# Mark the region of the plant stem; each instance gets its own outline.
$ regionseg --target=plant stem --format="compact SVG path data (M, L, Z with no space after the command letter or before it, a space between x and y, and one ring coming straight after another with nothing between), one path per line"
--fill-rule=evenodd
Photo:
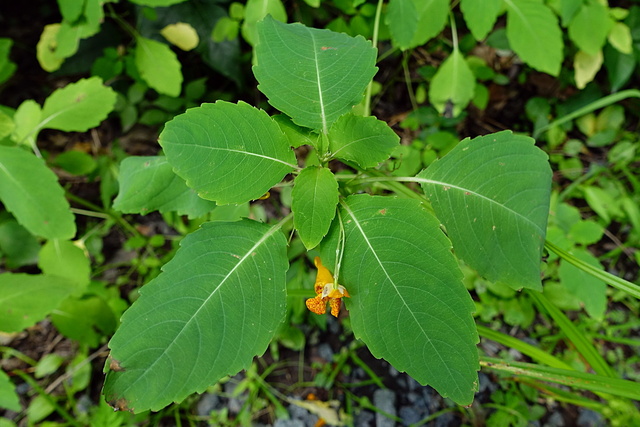
M379 34L379 27L381 16L381 11L383 6L384 0L379 0L377 5L375 17L374 22L374 26L372 38L372 43L373 47L377 49L378 38ZM364 105L364 116L368 116L371 115L371 99L373 87L373 79L367 87L365 96Z

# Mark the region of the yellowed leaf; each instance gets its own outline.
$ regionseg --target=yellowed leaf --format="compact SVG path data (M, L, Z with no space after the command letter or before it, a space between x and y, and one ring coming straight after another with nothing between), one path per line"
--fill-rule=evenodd
M188 23L179 22L177 23L168 25L159 32L171 43L184 51L188 51L196 48L199 42L199 37L195 29Z
M627 54L631 54L633 50L632 43L632 36L629 27L625 24L621 22L616 22L612 27L608 35L608 40L611 45L615 48L622 53Z
M303 408L322 419L326 422L326 424L337 426L343 426L344 422L338 410L339 408L339 402L335 400L325 402L318 400L308 400L304 401L293 399L288 399L289 403Z
M57 45L56 38L62 24L51 24L45 26L38 43L36 47L36 53L37 59L43 69L48 72L52 72L59 69L64 60L55 56Z
M595 55L590 55L580 50L574 57L574 73L577 88L582 89L590 82L592 81L602 65L603 61L603 55L601 50Z

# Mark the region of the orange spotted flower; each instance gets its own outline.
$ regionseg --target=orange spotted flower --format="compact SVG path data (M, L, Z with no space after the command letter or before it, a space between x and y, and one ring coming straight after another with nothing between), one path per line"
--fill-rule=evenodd
M341 305L341 297L350 297L347 290L341 285L334 284L334 278L326 267L323 266L319 257L315 257L314 262L318 270L314 289L317 296L306 300L306 305L309 310L316 314L320 315L326 313L326 303L329 302L332 316L338 317Z

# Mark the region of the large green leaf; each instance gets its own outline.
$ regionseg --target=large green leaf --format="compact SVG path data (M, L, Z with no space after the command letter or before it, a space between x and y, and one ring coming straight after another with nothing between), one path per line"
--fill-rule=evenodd
M243 102L236 104L220 101L213 104L207 104L191 109L167 123L159 138L168 160L179 176L186 180L188 186L196 190L201 197L221 204L240 203L259 198L296 167L296 159L287 138L276 123L262 110L257 109Z
M186 185L185 181L176 174L164 156L133 156L125 159L121 162L119 180L120 189L118 195L114 201L113 207L121 212L146 214L153 211L158 211L163 213L176 211L179 215L187 215L191 218L199 217L214 209L216 203L201 198L191 189Z
M475 77L469 66L463 56L456 47L452 53L441 65L433 78L429 88L429 99L436 109L442 114L450 102L453 106L453 115L458 116L462 110L466 107L473 97L475 88Z
M179 402L193 392L201 392L224 376L234 374L250 365L253 356L263 353L284 317L286 305L285 277L287 268L286 241L283 234L276 228L246 219L236 223L207 223L199 230L185 237L175 257L165 265L161 274L141 289L140 297L122 317L122 324L110 342L113 369L108 372L103 392L109 402L118 407L140 412L150 409L159 410L173 401Z
M181 65L175 54L168 45L154 40L139 36L136 40L135 57L135 63L140 75L150 87L154 89L159 93L174 97L180 96L183 78L181 69Z
M563 58L563 45L562 34L555 15L541 0L504 0L508 7L507 34L510 45L523 61L535 69L555 76L559 74Z
M385 20L389 28L392 39L394 45L403 50L409 49L415 46L412 43L418 24L418 17L416 8L413 0L390 0L387 8L387 12Z
M296 124L327 133L333 122L361 101L365 89L377 71L375 64L377 50L371 46L370 42L359 36L354 38L342 33L336 33L329 30L308 28L299 23L291 24L283 24L268 16L257 25L259 38L255 51L257 64L252 69L259 83L258 89L268 97L271 105L290 116Z
M418 15L418 21L417 30L411 43L413 47L421 45L433 38L443 30L446 24L450 6L449 0L414 0L414 4Z
M349 114L345 114L337 120L331 128L329 134L329 149L332 157L353 161L363 168L371 168L376 166L381 162L388 159L394 149L398 147L400 138L386 123L371 116L365 117Z
M291 207L294 214L294 224L297 231L306 248L309 250L317 246L328 231L335 214L339 195L337 182L333 173L327 168L311 166L304 169L295 179L292 194L292 203Z
M569 25L568 30L568 34L570 39L575 42L579 49L592 56L596 55L601 49L607 41L607 36L614 23L613 19L609 15L609 9L605 6L597 1L583 3L581 7Z
M42 122L39 128L59 129L57 130L83 132L100 124L114 108L116 97L116 93L110 87L104 86L102 80L98 77L92 77L88 79L83 79L55 91L45 100L42 112Z
M483 40L493 27L500 12L502 4L502 0L461 0L460 7L463 13L464 19L468 27L476 40Z
M53 276L4 273L0 275L0 332L17 332L38 322L53 310L67 297L80 289L77 284L66 279Z
M456 254L489 280L504 283L515 289L523 288L541 289L540 274L541 254L545 240L546 226L549 210L551 172L546 154L537 148L530 137L514 135L509 131L505 131L460 142L452 151L419 174L417 180L422 186L453 243Z
M451 251L451 244L439 228L439 221L423 209L418 201L377 196L358 195L347 198L341 205L341 215L345 233L344 252L340 274L340 283L346 287L352 298L345 298L354 334L365 342L374 356L386 359L397 369L406 372L422 384L429 384L441 394L463 405L471 404L477 386L478 354L476 347L478 337L472 315L475 306L461 281L462 274ZM327 265L332 265L339 226L334 223L327 244L322 246Z
M75 234L76 230L74 217L64 196L64 191L59 184L55 175L45 164L42 160L18 147L10 147L0 146L0 198L6 209L13 213L19 223L33 234L49 239L71 239Z

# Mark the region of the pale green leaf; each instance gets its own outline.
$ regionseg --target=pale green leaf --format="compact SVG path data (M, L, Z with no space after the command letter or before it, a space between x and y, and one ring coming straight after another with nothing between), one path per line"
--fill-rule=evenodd
M331 125L342 115L348 112L361 101L365 89L377 71L375 64L377 50L371 46L370 42L359 36L354 38L342 33L336 33L329 30L308 28L300 24L284 24L267 17L258 24L259 41L255 48L257 65L252 68L259 83L258 89L268 97L271 105L290 116L295 124L327 133Z
M154 40L139 36L136 38L137 42L134 53L135 57L135 65L142 78L148 85L159 93L175 97L180 95L183 78L181 69L181 65L176 56L169 46Z
M102 80L98 77L92 77L88 79L82 79L55 91L45 100L42 111L42 122L39 128L59 129L57 130L83 132L98 126L114 108L116 97L116 93L110 87L104 86Z
M179 176L186 180L188 186L196 190L201 197L215 201L220 204L241 203L259 198L288 173L297 167L295 156L289 145L288 140L279 127L266 113L243 102L236 104L220 101L213 104L204 104L200 107L191 109L167 123L159 138L168 160Z
M475 88L475 77L463 56L458 49L454 49L450 56L442 63L432 80L429 89L429 100L442 115L445 111L448 103L453 103L453 117L458 116L462 110L466 107L473 97Z
M53 275L58 277L67 279L77 285L79 291L81 291L89 285L91 272L90 261L82 249L71 242L66 240L51 239L40 250L38 265L42 272L47 275Z
M76 230L74 217L64 196L64 191L58 182L55 174L45 165L44 161L18 147L10 147L0 146L0 198L6 209L13 213L18 222L33 234L49 239L71 239L75 234Z
M0 275L0 332L18 332L38 322L58 306L60 302L77 290L77 285L63 278L53 276L4 273Z
M0 38L0 84L1 84L8 80L15 72L17 68L16 63L10 60L10 54L11 48L13 44L13 40L8 38Z
M65 59L71 57L78 51L81 34L81 26L73 26L67 22L62 22L59 30L56 35L56 48L54 54L57 58Z
M610 44L616 49L620 52L624 54L629 54L633 53L633 41L630 29L627 25L621 22L616 22L612 27L609 33L607 38Z
M209 223L183 239L175 257L163 267L163 273L140 290L140 297L122 317L122 324L110 342L112 365L120 368L108 372L103 392L109 402L121 408L129 408L137 413L149 409L157 411L172 402L179 402L193 392L202 392L225 375L232 375L249 366L253 357L262 354L284 318L286 307L285 277L287 268L286 241L284 236L277 228L246 219L235 223Z
M546 154L536 147L533 139L505 131L461 142L444 157L433 163L417 177L430 200L438 218L442 221L453 244L456 255L489 280L506 284L515 289L523 288L541 289L540 268L542 250L544 245L550 198L551 171Z
M119 184L120 188L118 195L114 201L113 208L125 213L133 213L146 214L153 211L158 211L162 213L176 212L180 215L187 215L191 218L199 217L209 212L215 208L214 202L200 198L195 191L188 187L183 179L176 175L165 156L147 157L132 156L123 160L120 166Z
M103 336L110 334L116 329L117 321L112 310L103 299L93 295L80 298L68 298L61 303L51 314L51 320L54 325L61 334L82 344L94 348L98 346Z
M501 10L502 0L461 0L460 7L462 11L465 22L476 40L483 40L493 27Z
M510 45L523 61L535 69L555 76L559 74L563 58L563 45L562 34L555 15L541 0L505 0L507 7L507 35Z
M414 4L417 12L418 20L417 30L411 43L415 47L425 43L440 33L444 28L447 22L447 18L449 13L450 4L449 0L414 0Z
M36 56L39 63L43 70L50 72L57 71L65 60L55 55L57 44L57 33L59 32L61 24L57 23L55 24L50 24L45 26L36 47Z
M27 145L30 147L34 147L36 143L36 139L41 121L42 117L42 111L40 105L33 100L26 100L20 104L13 117L13 121L15 125L11 138L15 143Z
M311 131L307 128L303 128L293 123L289 117L283 114L279 114L271 117L280 127L287 137L291 146L297 148L303 145L308 145L312 147L316 147L318 142L319 135Z
M586 272L563 260L560 263L558 273L561 283L576 297L580 300L586 311L591 317L597 320L602 321L606 308L607 303L606 290L606 283L593 276ZM601 270L604 268L598 260L586 250L576 248L570 251L570 254L582 261Z
M76 21L81 15L85 4L85 0L57 0L58 5L62 16L65 21L72 23Z
M579 49L590 55L595 55L604 45L610 30L614 22L609 15L608 8L597 1L584 2L568 27L568 34L570 39L577 45Z
M12 134L15 129L15 123L13 118L9 115L1 111L0 112L0 140L4 139Z
M400 371L404 371L419 382L434 387L441 395L446 396L463 405L471 404L477 387L478 353L476 346L478 338L472 315L474 304L462 283L462 274L451 251L451 244L439 228L439 221L424 210L418 201L379 196L357 195L348 198L341 205L341 215L345 233L344 252L339 277L340 284L345 286L351 297L345 299L355 337L363 340L375 357L383 358ZM331 256L335 257L335 244L323 245L325 264L332 265ZM338 225L334 224L331 233L334 237L339 234Z
M244 10L244 18L241 29L243 38L251 45L255 45L258 36L256 24L270 14L273 19L282 22L287 22L287 14L281 0L248 0Z
M165 39L174 45L185 51L187 51L197 48L199 41L199 37L195 29L189 23L177 22L179 23L170 24L164 27L160 32Z
M0 370L0 408L8 409L15 412L19 412L21 409L21 407L18 396L15 389L15 385L11 381L6 373L2 370Z
M309 250L317 246L328 231L335 214L338 201L338 186L335 176L329 169L313 166L304 169L295 179L292 194L292 203L291 207L294 214L294 225L305 247Z
M577 89L584 89L588 83L592 81L601 67L603 62L603 56L602 51L598 51L595 55L591 55L583 51L578 51L574 58L574 69L576 85Z
M381 162L388 159L395 148L399 146L400 137L385 123L371 116L365 117L347 114L339 118L330 129L329 135L329 146L331 157L355 162L363 168L371 168L376 166Z
M413 0L390 0L387 9L385 21L389 28L393 44L402 50L409 49L413 47L412 41L416 32L418 23L418 17L416 8Z

